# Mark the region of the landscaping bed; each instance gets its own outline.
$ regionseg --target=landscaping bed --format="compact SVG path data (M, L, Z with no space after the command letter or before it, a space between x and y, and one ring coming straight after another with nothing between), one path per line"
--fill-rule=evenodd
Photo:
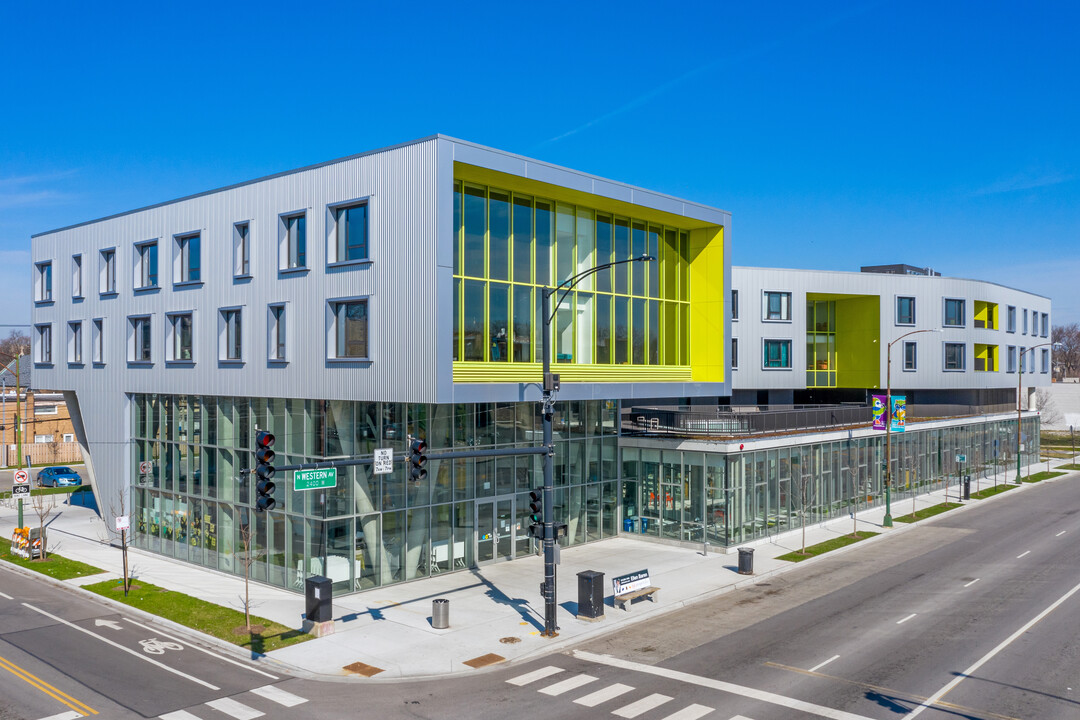
M15 555L11 552L10 539L0 538L0 560L8 562L35 571L58 580L65 580L103 573L105 571L97 567L50 553L45 560L37 559L32 560Z
M921 509L913 513L894 518L894 522L898 522L909 523L928 518L956 508L962 507L960 503L947 502Z
M851 544L880 534L875 532L860 531L857 533L844 535L806 548L806 552L796 551L778 557L778 559L793 562L799 562Z
M1004 482L1000 484L971 494L971 499L985 499L1017 487L1017 485L1009 484Z
M1061 476L1065 474L1064 472L1042 471L1043 472L1036 473L1023 478L1023 482L1028 483L1033 483L1052 478Z

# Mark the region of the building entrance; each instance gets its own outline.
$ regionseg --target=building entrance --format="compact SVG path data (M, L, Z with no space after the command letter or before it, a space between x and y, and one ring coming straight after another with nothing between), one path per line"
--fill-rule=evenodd
M482 564L495 561L512 560L515 555L516 540L518 521L514 495L476 501L477 563Z

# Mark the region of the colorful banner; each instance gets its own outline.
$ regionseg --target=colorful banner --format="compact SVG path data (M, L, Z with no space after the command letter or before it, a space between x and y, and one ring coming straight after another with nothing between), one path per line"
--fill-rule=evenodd
M884 431L886 429L885 418L885 409L887 398L882 395L872 395L872 410L873 424L872 426L874 430L880 430Z
M904 432L906 425L906 396L891 396L890 429L895 432ZM886 405L889 399L886 395L872 395L872 416L873 422L872 426L874 430L886 430Z

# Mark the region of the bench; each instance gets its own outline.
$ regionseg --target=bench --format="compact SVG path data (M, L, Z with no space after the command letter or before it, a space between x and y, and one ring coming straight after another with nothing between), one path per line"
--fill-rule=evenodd
M648 570L647 569L613 578L614 604L629 612L633 600L647 596L652 602L657 602L660 587L652 585Z

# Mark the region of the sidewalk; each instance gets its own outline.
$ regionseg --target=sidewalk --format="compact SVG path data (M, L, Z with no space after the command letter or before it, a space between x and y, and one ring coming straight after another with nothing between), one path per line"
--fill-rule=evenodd
M475 672L475 667L528 658L561 649L633 623L647 621L676 608L744 586L799 566L776 558L801 547L801 533L797 528L780 537L746 544L755 548L754 576L737 575L738 553L667 545L624 536L562 551L559 569L559 637L542 639L543 605L538 588L544 572L542 558L535 556L334 599L335 633L272 652L268 657L304 675L327 677L358 677L343 668L358 662L379 670L373 678L386 679ZM152 584L240 610L244 581L234 576L131 549L129 556L132 575ZM120 576L121 550L107 544L105 528L95 513L82 507L60 505L48 535L50 551L114 572L67 582L72 586ZM605 594L610 597L612 577L647 568L654 584L661 588L658 601L638 600L629 612L607 605L604 620L595 623L576 619L577 573L586 570L605 572ZM298 629L302 623L304 596L252 582L252 613ZM806 529L808 546L852 532L852 519L848 516ZM857 529L883 533L868 543L918 526L900 523L887 532L881 527L884 507L859 512ZM437 631L430 626L432 599L450 599L450 629ZM0 506L0 533L9 538L16 521L15 509ZM945 492L938 491L917 498L915 504L920 509L945 501ZM910 497L893 504L893 516L898 517L913 511ZM972 493L995 484L992 479L972 482ZM1035 485L1026 484L992 499L1032 489ZM828 557L860 547L859 543L823 556ZM956 483L949 487L949 500L956 501ZM1030 468L1032 473L1047 469L1044 461ZM1051 461L1052 468L1070 461Z

